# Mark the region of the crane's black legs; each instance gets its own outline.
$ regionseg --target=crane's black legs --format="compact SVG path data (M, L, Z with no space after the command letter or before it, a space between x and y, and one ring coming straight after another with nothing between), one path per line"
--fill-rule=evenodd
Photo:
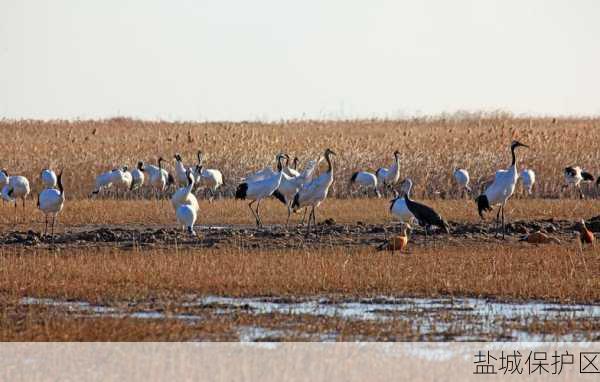
M252 206L255 202L256 201L251 201L248 206L252 213L255 218L255 220L257 227L260 227L260 223L259 218L256 213L252 207ZM257 209L258 211L258 208Z
M311 228L311 218L313 222L314 220L314 225L316 225L315 209L314 205L311 209L311 211L308 218L308 223L306 236L308 236L310 232Z
M259 209L261 200L258 200L256 210L256 214L258 221L259 227L262 227L262 221L260 217Z
M45 214L45 225L44 236L48 235L47 234L48 222L48 216L49 215Z
M503 239L505 239L505 231L506 227L505 226L504 209L505 204L504 203L501 205L502 215L502 229Z
M501 205L498 210L496 218L496 227L495 225L496 232L496 236L498 233L500 221L500 216L502 208L502 205Z
M288 203L287 208L288 214L286 222L286 228L288 227L290 219L292 209L291 208L291 204Z
M304 209L303 219L302 217L301 225L304 225L305 221L308 208L306 206Z

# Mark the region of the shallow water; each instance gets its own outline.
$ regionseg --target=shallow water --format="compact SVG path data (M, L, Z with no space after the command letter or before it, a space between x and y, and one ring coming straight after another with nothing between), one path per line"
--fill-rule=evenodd
M470 341L487 339L521 341L574 341L600 337L600 332L570 332L562 334L545 334L529 332L526 326L532 322L566 322L577 319L600 320L600 305L550 303L538 301L519 303L511 303L472 298L406 298L384 297L345 300L336 300L320 297L295 299L269 298L239 298L215 296L188 296L188 301L180 306L190 310L198 309L218 315L226 315L244 313L254 315L276 314L291 315L307 315L376 322L383 325L390 320L400 320L409 323L412 329L429 340L453 340ZM200 316L189 314L166 315L163 311L146 310L140 311L125 311L112 307L93 305L86 302L28 298L21 299L22 305L39 304L65 308L71 312L95 316L128 317L143 319L172 319L194 321L205 319ZM336 333L324 333L316 336L288 329L277 329L246 326L238 328L240 341L253 341L270 340L292 336L300 339L326 341L336 340ZM370 340L358 336L356 340Z

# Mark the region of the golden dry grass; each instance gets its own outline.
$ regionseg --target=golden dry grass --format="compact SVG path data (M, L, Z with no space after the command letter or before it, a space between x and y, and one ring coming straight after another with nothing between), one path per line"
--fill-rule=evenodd
M0 144L3 156L0 166L15 174L23 174L36 181L42 167L66 168L65 183L69 197L84 198L91 192L96 174L126 164L132 166L139 160L155 163L159 155L172 160L174 153L180 152L189 164L194 163L196 151L201 148L207 153L205 166L222 170L227 184L225 189L230 196L240 176L272 164L275 152L284 151L303 160L317 157L328 146L339 153L335 160L337 181L334 186L334 194L347 196L347 182L352 172L358 169L372 169L391 164L393 150L401 151L401 176L411 176L415 182L415 195L420 197L451 189L450 172L455 166L468 168L475 183L492 175L496 169L506 167L509 162L508 144L514 137L530 145L532 149L520 151L521 163L536 170L538 181L535 195L557 197L562 180L562 171L565 166L579 164L595 174L599 174L600 119L516 119L500 115L493 118L454 119L450 118L420 119L401 121L369 120L332 122L318 121L297 121L278 123L182 123L148 122L120 118L103 121L0 121L3 140Z
M244 296L271 295L275 296L330 295L359 296L380 295L417 296L455 295L460 296L480 296L504 299L535 299L596 302L600 300L600 257L596 251L588 250L583 253L574 245L556 245L536 246L525 244L508 246L501 244L482 244L477 246L453 247L440 243L426 248L411 248L411 254L395 255L385 252L375 252L370 248L351 249L339 248L313 250L247 251L234 249L208 250L153 250L139 251L70 249L58 251L5 249L0 255L0 294L6 298L31 296L81 300L102 303L116 303L126 301L150 301L156 298L166 301L174 301L187 294L211 294Z

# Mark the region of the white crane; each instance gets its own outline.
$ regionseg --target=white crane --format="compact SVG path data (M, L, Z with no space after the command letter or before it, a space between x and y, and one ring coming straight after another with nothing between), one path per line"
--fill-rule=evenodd
M99 194L102 190L109 188L112 186L112 182L114 178L113 171L117 171L117 169L113 169L115 170L108 171L100 174L96 177L95 182L95 187L91 194L95 195Z
M324 154L325 160L327 161L328 167L327 171L303 186L295 196L291 207L296 211L300 208L307 207L312 207L309 216L307 231L307 235L310 233L311 221L316 225L316 217L315 210L327 197L329 189L333 182L333 165L331 159L331 155L336 155L329 147Z
M58 189L51 187L46 188L39 194L37 206L45 214L45 226L44 235L47 235L48 223L48 215L52 215L52 240L54 240L54 231L55 221L58 215L62 210L64 205L65 199L64 191L62 183L62 169L57 178Z
M187 191L190 184L189 178L194 177L192 172L189 168L186 172L186 177L188 180L187 185L178 189L171 197L171 203L173 207L176 211L180 205L185 204L190 205L197 210L199 210L199 204L194 194ZM192 191L193 189L193 184L196 181L192 181Z
M523 144L515 140L511 143L510 147L512 158L511 166L508 169L496 171L493 183L487 187L483 193L476 198L476 202L478 206L479 215L483 219L483 213L486 211L492 211L494 206L499 205L498 213L496 219L497 226L502 213L502 224L503 238L505 235L505 229L504 208L509 198L513 195L519 175L517 170L515 148L522 147L528 148L529 146Z
M394 161L389 168L380 168L376 170L375 174L377 178L379 185L384 189L392 186L398 182L400 175L399 169L400 153L396 150L394 153Z
M453 171L453 177L459 188L462 192L461 197L463 197L464 199L465 191L470 194L472 192L471 188L469 184L470 179L468 171L466 169L458 168Z
M530 196L532 193L532 189L535 183L536 178L535 177L535 172L531 169L523 169L520 175L524 189Z
M367 171L360 171L352 174L350 181L351 186L356 185L367 189L372 188L376 194L379 199L382 195L378 189L378 180L376 175Z
M286 223L286 226L288 226L292 210L291 205L297 192L301 189L303 185L311 181L315 169L318 161L311 160L306 163L304 171L297 176L293 177L285 173L285 170L279 187L273 194L276 198L286 205L288 212Z
M198 182L198 186L204 185L210 194L211 195L209 201L213 200L216 194L216 192L223 184L223 176L221 172L217 169L207 169L203 168L203 164L204 154L200 149L197 154L198 163L194 171L194 174L196 178L196 182ZM200 171L198 166L202 169Z
M187 173L188 168L183 164L181 156L179 153L176 153L174 157L176 161L175 168L175 181L176 179L178 185L182 187L184 187L188 184Z
M15 203L15 211L17 207L17 199L20 198L22 199L22 205L24 210L25 206L25 200L31 191L28 179L23 176L8 176L8 181L2 189L2 197L4 200L9 202L14 201Z
M177 190L173 196L172 203L175 208L177 221L190 233L188 234L195 236L194 225L197 219L198 211L199 210L198 203L192 192L194 185L194 178L189 168L186 172L186 176L188 180L187 186ZM175 200L177 197L178 201Z
M572 184L578 191L581 199L583 199L584 195L581 189L581 182L593 182L594 178L592 174L583 170L578 166L573 166L564 168L564 177L565 183L560 190L563 191Z
M164 192L168 185L174 184L174 179L172 175L168 173L169 172L162 167L162 161L163 163L165 158L159 157L158 162L158 166L146 164L144 167L148 175L150 185L154 188L157 197Z
M54 171L48 168L46 168L41 171L40 176L41 181L44 188L56 188L57 184L57 176Z
M143 161L139 161L137 164L136 168L131 171L132 180L130 190L131 191L138 189L141 189L144 183L145 179L145 173L144 175L145 170L144 163Z
M111 172L111 183L115 186L116 190L116 195L118 199L119 193L119 189L122 188L124 192L129 190L131 188L132 180L132 174L128 170L128 166L124 166L121 168L116 169Z
M273 176L250 182L247 181L242 183L237 187L235 197L236 199L247 200L252 200L248 205L254 216L258 227L262 227L262 222L260 218L259 208L261 200L270 197L280 186L283 175L283 168L282 163L283 155L278 153L277 158L277 167L278 171ZM257 203L256 211L253 210L252 206L256 201Z

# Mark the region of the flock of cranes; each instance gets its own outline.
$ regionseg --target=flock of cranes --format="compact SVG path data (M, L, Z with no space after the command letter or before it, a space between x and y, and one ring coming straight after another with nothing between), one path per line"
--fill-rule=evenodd
M304 210L303 224L309 209L307 235L316 224L316 210L326 199L334 180L334 168L333 159L335 152L328 148L317 160L309 160L300 172L297 167L299 158L294 158L290 167L290 156L282 152L276 156L277 169L268 167L244 177L235 192L235 198L249 201L248 205L257 226L262 227L260 205L263 200L274 196L287 207L287 227L292 211ZM158 196L173 184L177 188L170 199L178 223L195 236L194 226L199 215L199 204L195 195L200 185L204 185L212 200L223 181L223 175L218 169L204 169L202 151L197 151L197 164L186 167L180 154L174 154L175 170L173 175L163 167L164 158L160 157L155 165L140 161L131 171L125 166L102 173L96 177L95 186L92 195L96 195L105 189L114 188L117 192L136 191L147 183ZM411 198L412 180L407 178L400 182L400 152L394 151L394 161L389 168L379 168L375 172L359 171L351 175L350 185L372 188L379 198L386 189L395 192L395 197L390 203L390 212L396 219L409 226L416 223L424 227L427 236L431 227L438 227L449 234L450 228L446 220L430 207ZM503 238L505 234L505 206L515 191L517 181L521 177L525 191L531 194L536 175L530 168L517 172L517 149L529 146L514 140L510 145L511 163L507 168L497 170L493 178L475 199L479 215L484 220L484 214L497 207L496 224L499 231L501 225ZM43 189L38 196L38 208L45 214L46 222L44 233L48 232L48 217L52 218L51 230L53 237L56 217L61 211L66 200L62 183L62 171L57 175L50 169L45 169L39 174ZM19 198L25 207L25 200L31 191L28 179L18 175L11 175L3 168L0 172L1 197L6 201L14 201L16 207ZM564 171L565 182L563 189L570 186L575 187L583 199L580 183L593 181L595 177L578 167L566 167ZM459 168L453 171L454 180L463 193L472 194L468 170ZM327 161L327 169L319 175L315 174L321 160Z

